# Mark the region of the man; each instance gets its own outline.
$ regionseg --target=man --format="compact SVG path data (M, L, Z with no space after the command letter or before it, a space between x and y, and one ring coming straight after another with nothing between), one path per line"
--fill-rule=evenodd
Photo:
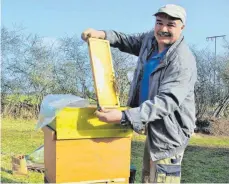
M181 162L183 157L183 153L194 130L195 126L195 113L194 90L194 85L196 81L196 61L191 51L184 41L182 34L186 21L186 13L183 7L169 4L160 8L156 14L156 21L154 30L149 32L136 35L128 35L114 31L100 31L88 29L82 33L82 39L86 40L91 37L109 40L111 46L115 47L122 51L139 56L129 94L128 105L131 108L123 112L114 109L110 110L104 109L96 113L100 120L110 123L118 123L125 124L130 123L136 132L146 134L146 140L143 161L142 182L167 183L179 183L181 174Z

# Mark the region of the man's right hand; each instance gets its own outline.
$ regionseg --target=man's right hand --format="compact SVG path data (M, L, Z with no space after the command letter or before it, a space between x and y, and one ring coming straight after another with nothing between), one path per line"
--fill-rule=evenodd
M94 29L88 28L90 29L86 29L81 35L81 38L85 41L89 40L87 39L91 37L92 38L105 39L105 35L106 36L104 31L99 31Z

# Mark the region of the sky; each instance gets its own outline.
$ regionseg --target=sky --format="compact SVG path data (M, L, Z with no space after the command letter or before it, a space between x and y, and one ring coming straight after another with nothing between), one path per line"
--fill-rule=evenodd
M39 35L47 40L54 40L62 37L75 35L80 37L82 31L88 28L100 29L101 30L114 30L126 33L137 33L147 31L154 27L155 19L152 15L162 6L166 4L175 4L183 6L186 10L187 14L187 23L184 32L185 39L188 44L195 45L199 48L208 48L214 51L214 41L206 41L206 37L221 35L226 35L226 39L229 40L229 0L145 0L77 0L1 0L1 26L11 29L16 26L23 26L25 32ZM221 53L222 49L223 39L219 38L217 41L217 51Z

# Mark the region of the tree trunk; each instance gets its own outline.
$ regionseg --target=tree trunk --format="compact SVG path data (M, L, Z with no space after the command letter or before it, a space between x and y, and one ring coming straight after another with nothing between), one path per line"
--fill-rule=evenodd
M218 105L213 114L213 118L218 118L223 111L224 113L224 111L229 104L229 95L227 95L222 102Z

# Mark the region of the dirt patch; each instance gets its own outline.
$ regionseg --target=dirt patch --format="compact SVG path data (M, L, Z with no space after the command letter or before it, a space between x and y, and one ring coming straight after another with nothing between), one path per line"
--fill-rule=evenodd
M212 130L212 135L221 136L229 136L229 119L212 119L211 121L210 119Z
M229 136L229 119L227 118L214 119L204 118L206 119L197 120L196 124L197 128L195 130L196 133L200 133L212 135L217 136Z

